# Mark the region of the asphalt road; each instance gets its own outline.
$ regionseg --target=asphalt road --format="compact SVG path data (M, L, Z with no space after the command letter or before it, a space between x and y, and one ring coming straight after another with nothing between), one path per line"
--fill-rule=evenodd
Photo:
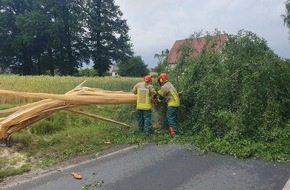
M0 183L0 189L27 190L90 190L94 189L111 190L217 190L290 190L289 180L290 174L290 163L283 164L274 162L267 162L256 159L237 159L231 156L210 153L202 154L197 153L191 146L186 147L171 144L165 145L159 145L149 144L141 147L133 146L117 150L95 158L87 160L80 160L66 163L45 171L40 171L15 177L8 178ZM82 179L75 179L70 173L75 172L82 175Z

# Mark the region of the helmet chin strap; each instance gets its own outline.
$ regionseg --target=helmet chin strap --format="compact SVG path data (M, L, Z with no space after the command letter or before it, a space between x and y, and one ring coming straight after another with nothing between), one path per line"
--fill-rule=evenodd
M164 81L160 78L159 80L158 78L158 82L160 86L162 85L162 81Z

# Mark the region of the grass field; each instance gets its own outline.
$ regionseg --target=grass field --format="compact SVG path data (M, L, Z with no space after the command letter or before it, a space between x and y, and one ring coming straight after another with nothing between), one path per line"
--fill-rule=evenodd
M127 78L123 77L118 78L110 77L61 77L39 76L27 76L5 75L0 75L0 89L20 91L29 92L39 92L50 93L63 94L68 91L72 89L83 82L86 81L83 86L87 86L93 88L100 88L106 90L113 90L117 91L119 90L126 91L130 91L133 85L138 82L142 80L141 78ZM32 100L24 98L12 97L1 97L0 100L2 104L11 104L26 103Z

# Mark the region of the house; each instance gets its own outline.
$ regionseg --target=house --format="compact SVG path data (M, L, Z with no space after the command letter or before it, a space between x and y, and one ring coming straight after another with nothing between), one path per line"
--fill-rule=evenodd
M110 76L114 77L118 77L119 75L118 74L119 68L115 65L110 65L110 69L109 70Z
M168 66L169 64L171 68L173 68L178 64L178 60L180 57L180 55L179 50L181 46L185 44L186 40L187 39L182 39L184 40L176 40L171 49L169 52L168 59ZM207 37L202 37L198 38L194 38L188 39L191 47L194 51L195 50L191 56L195 57L196 56L204 49L207 41ZM215 49L218 50L219 50L228 37L228 35L226 34L222 34L220 35L212 36L210 37L215 39L216 45Z

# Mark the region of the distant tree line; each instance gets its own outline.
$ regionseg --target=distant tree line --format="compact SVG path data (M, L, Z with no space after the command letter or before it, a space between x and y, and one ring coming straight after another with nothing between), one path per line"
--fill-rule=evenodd
M24 75L41 75L46 74L54 76L55 74L62 75L75 75L84 64L93 63L93 67L99 76L103 76L109 68L111 64L117 64L128 61L133 56L132 47L128 34L129 28L125 19L121 18L123 14L117 5L115 5L114 0L0 0L0 69L5 69L10 68L12 73Z

